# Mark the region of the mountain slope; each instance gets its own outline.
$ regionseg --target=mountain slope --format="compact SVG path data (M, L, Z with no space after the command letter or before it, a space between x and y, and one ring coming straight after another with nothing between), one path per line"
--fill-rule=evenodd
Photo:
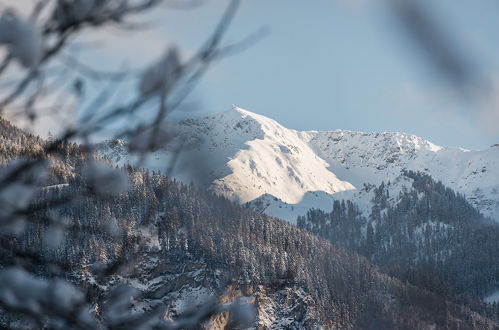
M298 215L304 215L309 208L319 208L330 211L333 199L350 199L359 204L361 210L368 211L371 207L372 192L369 187L391 180L394 195L411 182L401 174L405 170L423 171L455 190L466 195L470 203L486 215L499 220L499 146L480 151L472 151L459 148L442 148L413 135L401 133L369 133L338 130L334 131L311 131L301 132L285 128L274 120L236 107L231 110L206 117L181 121L177 126L177 142L182 144L182 151L173 176L188 182L193 181L233 200L243 203L248 202L259 211L294 222ZM117 152L116 142L108 142L100 146L100 153L120 163L133 160L122 144ZM141 165L156 170L165 170L176 144L168 150L159 150ZM203 169L198 166L201 161Z
M356 186L366 183L378 185L383 181L395 181L401 178L401 170L421 171L457 191L466 195L471 204L482 212L499 220L499 148L494 146L482 151L475 151L458 148L442 148L413 135L398 133L365 133L345 131L334 131L332 132L315 132L310 135L310 142L316 149L319 155L331 164L330 169Z
M207 192L186 186L162 176L127 167L123 169L132 181L129 191L114 199L106 199L89 196L77 200L70 206L57 207L49 211L63 213L71 219L77 220L70 226L60 246L55 249L48 247L42 235L49 228L41 222L45 212L36 215L37 224L29 226L25 234L15 239L9 240L9 244L22 246L67 265L68 271L63 274L76 283L91 298L97 312L103 308L106 297L125 283L138 291L133 303L135 312L151 313L156 310L164 311L161 316L169 320L195 309L211 296L218 296L221 301L230 302L243 295L257 308L257 321L250 329L425 329L470 328L497 329L497 321L490 306L474 301L468 301L409 285L381 272L366 259L277 219L258 214ZM66 188L41 195L39 201L70 195L85 188L85 181L78 176ZM109 279L101 271L119 259L122 253L131 259L125 269ZM225 329L228 321L228 315L220 315L205 327L212 329ZM117 223L124 234L117 236L106 230L110 222ZM16 261L15 256L1 254L1 265L9 265ZM0 312L0 324L10 325L11 318ZM38 276L47 276L47 270L42 268L37 271ZM140 241L148 233L147 245Z
M429 175L407 171L403 174L412 179L411 187L396 195L397 203L388 202L390 185L383 183L374 189L373 207L368 218L361 216L353 203L335 201L332 212L328 213L318 210L310 210L306 216L297 218L298 227L306 229L337 244L348 248L366 256L385 271L405 280L413 281L417 274L431 274L435 279L422 284L433 291L446 290L483 297L497 291L499 287L499 242L499 224L485 218L461 196L439 182L435 182Z

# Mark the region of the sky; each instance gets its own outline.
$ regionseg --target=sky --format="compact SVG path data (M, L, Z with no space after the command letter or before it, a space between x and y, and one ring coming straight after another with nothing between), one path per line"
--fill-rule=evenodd
M459 146L471 149L484 149L499 142L499 70L499 19L499 4L493 0L431 1L421 0L429 5L429 11L452 42L453 50L458 51L472 64L474 72L488 81L487 93L466 97L435 70L427 55L405 32L395 19L386 2L370 0L244 0L225 40L226 43L236 42L263 27L269 31L264 39L243 52L223 60L212 67L188 102L190 111L175 114L177 118L194 116L227 110L233 104L274 119L286 127L301 130L323 130L344 129L360 131L399 131L417 135L443 146ZM137 33L114 31L100 35L89 33L85 40L104 40L110 45L105 49L86 53L83 57L86 62L104 69L116 68L117 63L125 62L134 67L154 60L170 45L175 44L185 56L193 53L207 38L227 4L226 0L205 0L199 7L188 10L157 10L139 19L150 22L153 28Z

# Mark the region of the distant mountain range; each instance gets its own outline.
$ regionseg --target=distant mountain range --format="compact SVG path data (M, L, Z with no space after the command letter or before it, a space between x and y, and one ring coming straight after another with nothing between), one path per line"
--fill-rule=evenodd
M168 150L158 150L140 165L151 169L165 171L180 143L183 148L172 175L187 182L192 181L240 203L248 203L258 211L287 220L294 223L299 215L304 215L311 207L331 211L334 199L348 199L354 201L364 213L371 210L373 194L372 188L383 182L389 183L390 202L396 203L398 192L411 184L410 179L401 173L406 170L423 172L465 196L470 203L485 215L499 221L499 146L493 146L485 150L476 151L455 147L441 147L419 137L403 133L370 133L341 130L327 131L298 131L286 128L272 119L234 106L231 110L205 117L180 121L176 127L176 143L171 144ZM99 145L99 152L119 164L130 162L136 164L136 159L128 153L126 141L108 141Z

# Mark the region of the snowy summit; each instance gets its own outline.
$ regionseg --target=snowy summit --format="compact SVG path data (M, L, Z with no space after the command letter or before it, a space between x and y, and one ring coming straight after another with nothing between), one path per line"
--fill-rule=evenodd
M249 202L261 211L293 222L311 208L330 210L334 199L351 199L367 211L372 197L366 186L390 182L393 196L408 182L402 175L403 170L423 171L463 195L485 215L499 219L499 183L493 180L499 176L499 148L473 151L453 147L449 148L441 147L419 137L404 133L370 133L341 130L327 131L298 131L284 127L273 119L234 106L228 111L200 118L184 120L178 123L178 140L184 148L173 175L187 182L193 181L242 204ZM109 142L102 145L100 151L118 163L134 162L122 144ZM146 161L146 166L154 170L164 170L170 156L170 150L159 150ZM199 170L199 161L205 165Z

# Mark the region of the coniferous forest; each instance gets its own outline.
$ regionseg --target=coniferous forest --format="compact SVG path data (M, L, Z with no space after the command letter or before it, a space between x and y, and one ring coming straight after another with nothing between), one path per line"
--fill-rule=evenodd
M387 272L409 282L422 285L428 289L457 294L468 294L479 298L496 289L499 270L497 262L499 258L498 240L499 226L490 219L486 218L470 205L466 199L425 174L407 171L404 174L413 181L411 189L406 189L397 196L397 204L393 206L387 202L389 195L387 187L384 183L374 188L373 208L368 218L363 218L355 205L348 201L335 201L332 212L328 213L318 210L310 210L306 216L298 218L298 227L305 229L341 246L354 250L363 255Z

